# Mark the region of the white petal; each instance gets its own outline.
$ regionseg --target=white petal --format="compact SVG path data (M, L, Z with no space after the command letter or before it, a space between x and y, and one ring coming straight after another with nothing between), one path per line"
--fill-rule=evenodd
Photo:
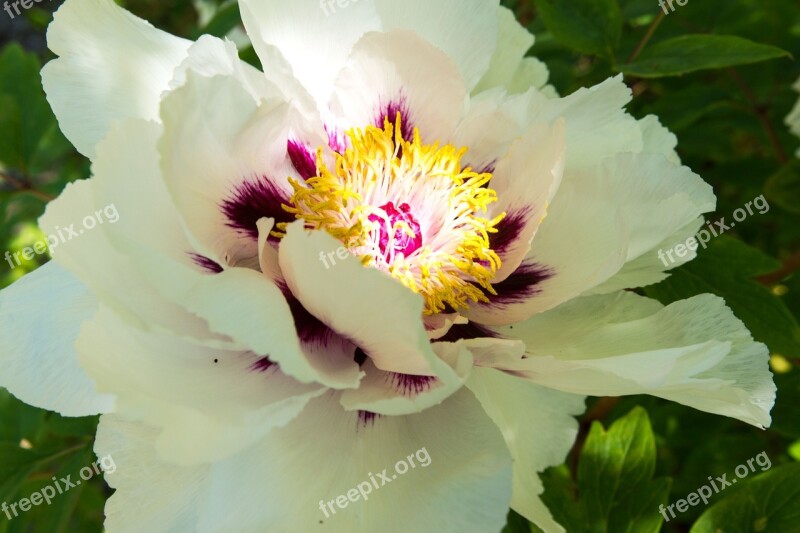
M581 89L570 95L562 98L550 98L534 90L527 114L522 116L527 120L549 122L563 116L566 120L567 176L574 170L596 165L606 157L622 152L640 152L643 145L641 128L635 119L626 113L623 107L631 100L631 93L619 75L593 87Z
M51 246L52 257L89 287L96 298L144 328L169 330L181 335L207 341L220 341L220 337L209 332L205 322L166 299L135 267L139 261L159 261L153 254L133 254L123 244L131 239L141 240L194 270L199 270L188 255L192 250L160 178L155 146L162 127L157 123L131 120L112 127L108 137L99 143L93 170L95 177L69 184L57 199L49 203L39 225L57 246ZM97 227L84 229L88 217Z
M490 170L495 168L499 159L507 153L510 146L532 127L532 123L520 121L519 113L523 113L530 95L520 95L509 98L502 89L496 88L471 97L468 102L468 108L459 123L451 141L456 146L467 147L468 151L463 158L464 166L469 166L478 171Z
M544 489L537 474L548 467L560 464L564 461L577 436L578 424L574 417L584 411L584 397L549 389L523 380L491 368L475 368L467 385L479 400L487 413L502 431L514 461L512 508L546 531L565 531L554 520L539 498Z
M279 97L257 102L237 78L230 76L202 77L190 70L185 84L166 97L161 110L164 123L164 133L159 145L163 178L196 245L202 253L220 264L239 264L243 261L257 262L257 221L264 217L274 218L276 223L294 220L281 206L289 202L292 192L288 176L300 177L288 152L289 140L296 135L315 142L317 147L328 143L320 118L305 116Z
M488 70L474 90L475 94L497 86L508 88L521 65L522 59L534 43L534 36L516 20L514 12L501 5L498 9L498 20L497 45Z
M585 187L565 178L548 210L548 215L538 229L529 254L520 267L504 281L493 285L498 295L489 297L491 303L471 305L468 313L472 320L489 325L512 324L565 302L603 282L621 269L627 255L627 230L613 198L608 191L603 191L601 186Z
M620 270L609 279L600 285L589 290L585 294L605 294L624 289L642 287L661 281L669 276L668 270L675 268L690 261L696 257L696 251L687 249L686 253L682 258L676 255L666 256L664 251L672 251L678 243L685 246L688 241L697 234L698 230L704 223L704 219L700 217L670 235L660 242L653 245L650 251L626 262ZM670 256L675 261L669 261Z
M94 155L96 145L106 134L114 121L126 118L156 119L161 93L167 89L174 70L186 55L191 42L164 33L119 7L112 0L68 0L57 12L47 34L49 48L60 57L48 63L42 71L43 84L49 101L55 112L61 129L80 152L89 157Z
M449 375L445 379L422 376L414 376L383 371L378 369L371 360L367 360L362 367L366 374L358 389L349 390L342 392L342 405L349 411L365 411L384 415L404 415L420 412L434 405L438 405L462 386L473 366L473 360L471 352L463 341L455 343L434 343L433 348L437 355L450 365L458 378Z
M530 250L531 242L547 213L547 209L561 183L564 167L564 120L559 120L551 127L541 124L533 125L526 134L512 144L507 153L499 161L489 186L497 192L498 202L490 205L488 219L503 213L507 216L498 225L498 233L490 236L491 247L501 257L502 265L493 279L494 283L504 281L520 264ZM498 241L502 241L503 245L498 247Z
M222 75L236 78L255 100L265 100L276 99L284 101L292 101L294 105L312 116L315 109L315 104L312 98L292 75L290 67L284 63L283 58L276 58L276 61L268 63L267 72L262 72L239 59L238 50L233 42L208 35L202 35L189 49L187 58L178 66L169 87L178 88L186 82L188 72L192 71L207 77Z
M183 468L163 459L155 450L159 430L115 416L102 417L95 448L98 457L113 457L116 468L105 475L108 482L116 491L106 504L107 528L113 532L146 529L178 531L311 531L323 522L331 532L377 531L389 524L413 531L473 532L498 531L503 526L511 495L511 459L499 431L469 392L461 391L441 405L414 416L381 417L366 421L360 415L343 411L335 394L316 399L300 417L284 428L272 431L259 444L227 460ZM319 503L327 504L361 485L368 499L349 503L350 508L323 513ZM415 464L405 474L392 478L399 461ZM381 486L380 475L385 469L391 486ZM367 492L373 478L380 485Z
M100 313L84 327L77 343L80 360L97 382L99 389L112 392L118 397L117 413L134 413L137 418L162 429L155 444L160 455L169 461L184 464L212 461L232 455L250 446L276 427L283 426L298 415L310 399L325 392L325 388L318 385L305 387L284 374L276 367L263 371L256 365L261 358L252 353L203 347L168 334L147 333L127 323L102 307Z
M496 285L498 296L490 297L491 303L473 306L467 314L472 320L492 325L512 323L553 307L586 291L603 293L654 283L666 277L665 271L691 259L696 252L687 252L680 261L669 262L662 250L669 250L698 227L700 214L713 210L715 202L712 188L689 169L672 164L664 156L656 154L619 154L594 167L574 171L565 177L546 218L537 232L523 266L534 274L528 281L517 271L506 281Z
M412 131L411 126L419 128L423 142L429 144L450 137L463 113L467 90L456 65L451 58L411 31L394 31L387 33L369 33L356 43L346 65L336 79L331 111L337 116L337 126L342 130L369 125L383 126L385 116L393 124L396 118L392 111L401 111L404 131Z
M93 382L79 365L74 346L81 324L95 313L97 305L86 286L57 264L51 261L0 292L0 352L2 356L0 367L0 384L21 400L33 406L58 412L66 416L87 416L112 411L114 400L112 396L98 393Z
M105 481L117 491L106 501L104 526L106 531L194 531L203 487L202 482L207 476L209 465L180 466L174 463L165 461L159 456L154 444L159 433L158 429L125 419L118 414L101 416L94 448L98 457L114 466L104 474Z
M670 244L667 250L685 235L687 226L697 229L701 215L714 210L716 202L712 187L686 167L678 166L670 162L663 155L649 154L622 154L607 160L598 168L575 173L571 178L580 186L591 188L595 182L613 199L627 229L627 263L646 255L650 257L647 264L652 266L649 280L643 274L643 262L638 263L636 282L647 285L664 278L663 272L690 260L696 255L694 250L689 251L675 261L661 259L659 247L666 241ZM597 288L597 292L609 292L615 288L626 288L638 286L623 283L613 278L608 282L613 289ZM695 241L694 248L699 247Z
M412 30L453 59L468 87L474 87L489 67L491 57L496 45L497 21L497 2L474 0L441 0L435 3L419 0L400 2L384 0L364 0L351 2L343 7L333 1L301 0L289 3L276 0L264 2L245 0L241 5L243 20L256 50L264 64L269 64L277 53L283 55L293 67L296 76L323 107L328 102L333 81L345 63L352 47L364 34L375 31Z
M682 257L674 256L672 261L663 258L662 250L671 251L673 246L686 242L702 223L702 214L714 210L716 203L713 188L686 167L676 166L661 155L645 154L622 154L606 161L597 171L578 172L572 177L583 184L590 180L602 180L604 190L612 192L628 231L628 252L625 266L621 272L593 291L603 293L621 289L648 285L666 278L664 271L679 266L697 256L695 250L688 250ZM698 247L695 240L694 249Z
M538 315L526 322L498 330L504 335L521 339L526 343L528 357L499 366L543 385L572 393L611 396L638 394L650 394L712 413L733 417L760 427L770 425L769 412L775 400L775 388L768 365L769 354L765 345L754 341L747 330L718 297L705 294L662 307L658 302L626 292L579 298L549 312Z
M273 218L260 218L257 224L258 230L259 266L260 270L270 279L277 283L284 282L284 278L280 268L279 259L279 255L277 247L272 245L268 242L269 237L274 227L275 222Z
M449 332L453 325L460 324L467 324L468 320L457 313L440 313L433 315L427 315L423 317L423 319L429 338L433 340L438 339L445 335Z
M524 57L521 62L512 80L508 86L509 94L516 94L523 93L533 88L539 90L542 94L549 98L557 98L558 94L552 85L547 85L549 78L549 71L546 65L540 60L534 57Z
M202 531L236 530L245 531L313 531L324 527L336 532L375 531L424 531L481 533L500 530L504 524L510 497L510 457L498 431L468 391L461 391L441 405L419 414L402 417L380 417L364 424L357 414L343 412L335 396L316 399L301 416L284 429L271 432L261 444L239 457L213 465L209 482L208 502L202 512L198 529ZM324 514L321 507L363 484L364 491L374 477L381 488L373 488L366 501L347 502L349 507ZM417 466L402 475L393 473L399 461L408 461L410 455ZM378 474L385 470L390 482L382 486Z
M643 145L642 150L643 153L655 153L664 155L671 162L675 164L680 164L680 159L675 150L678 141L676 136L661 124L656 115L648 115L638 121L642 134Z
M264 274L245 268L231 268L215 275L205 275L194 272L177 263L162 258L159 268L143 264L142 267L148 278L167 298L206 320L211 330L231 338L233 346L251 350L258 355L267 356L279 365L283 372L303 383L317 382L333 388L355 388L362 376L351 357L340 357L341 353L333 344L331 350L306 351L301 345L294 317L289 304L278 286ZM149 253L146 249L130 243L138 253Z
M336 259L333 265L323 263L324 253L339 250L341 243L322 231L305 231L301 220L290 225L280 245L280 265L290 289L307 310L338 333L353 341L370 357L379 369L406 374L447 376L453 371L433 353L422 319L423 298L389 276L375 269L362 266L359 260L348 254L344 260Z
M443 51L456 62L468 87L473 89L486 72L497 44L498 18L498 0L438 0L434 2L427 0L407 0L400 2L393 0L374 0L385 31L400 29L413 31Z
M181 220L177 216L160 176L154 138L134 124L113 134L100 147L100 157L95 166L97 196L120 202L120 223L104 226L115 244L128 255L125 261L120 261L122 270L138 282L123 287L134 301L143 300L142 306L149 302L153 311L174 316L178 325L197 322L199 316L201 324L188 331L164 321L164 328L207 342L209 338L218 346L248 348L261 355L271 355L284 372L306 383L317 381L335 388L356 386L361 375L352 359L352 351L344 360L336 355L337 343L328 343L328 350L316 350L300 344L295 327L295 319L283 295L272 279L247 269L231 268L214 277L192 263L188 254L196 249L186 238ZM159 298L147 300L138 292L151 286ZM155 318L141 312L142 320L162 324L160 314ZM119 283L117 271L109 269L112 279ZM136 144L141 150L129 150L126 143ZM128 158L120 158L120 154L129 154Z
M289 126L287 118L288 109L282 105L265 105L259 108L257 103L234 77L203 78L190 72L186 83L165 98L162 110L164 133L159 143L159 150L162 156L161 166L165 182L188 228L211 258L224 265L227 258L255 257L257 253L256 221L272 213L264 212L253 216L252 227L236 227L224 208L224 201L235 201L245 181L252 184L256 195L265 190L288 197L290 189L286 176L290 175L286 153ZM275 211L282 211L277 197L269 197Z
M331 93L334 79L345 63L353 45L366 32L379 30L381 25L373 4L370 0L355 1L345 9L338 10L334 2L320 2L316 0L296 0L289 2L282 0L241 0L240 7L243 21L255 49L264 65L272 65L280 55L288 62L297 78L313 96L320 105L327 103Z

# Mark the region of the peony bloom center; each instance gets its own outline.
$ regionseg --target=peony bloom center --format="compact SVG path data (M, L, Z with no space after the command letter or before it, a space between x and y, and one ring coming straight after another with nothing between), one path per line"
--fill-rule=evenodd
M383 211L383 216L374 213L369 216L369 221L377 223L380 228L379 244L381 253L386 257L398 254L402 254L407 257L420 248L422 244L421 228L417 220L410 212L410 206L406 203L401 204L397 209L391 201L378 208Z
M329 169L320 147L317 153L317 175L303 182L289 178L295 192L284 209L305 221L308 227L325 231L337 239L365 265L381 269L424 297L426 314L467 307L470 302L487 301L485 293L496 294L490 283L500 266L500 258L489 246L489 237L505 214L489 219L483 216L488 205L497 200L496 192L486 186L492 178L491 173L477 173L460 165L467 148L423 144L418 130L414 129L413 140L403 139L400 114L394 126L386 119L383 129L372 126L347 132L348 149L336 155L335 168Z

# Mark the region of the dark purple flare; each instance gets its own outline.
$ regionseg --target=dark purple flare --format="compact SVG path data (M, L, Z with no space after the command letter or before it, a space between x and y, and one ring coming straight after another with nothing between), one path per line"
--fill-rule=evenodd
M221 203L221 208L227 219L227 226L245 233L253 239L258 239L257 221L263 217L274 218L276 227L281 222L290 223L296 218L281 207L289 204L290 199L287 191L282 189L273 181L264 175L255 180L246 180L239 184L233 194ZM277 238L270 236L270 242L277 242Z
M316 156L310 147L298 140L289 139L287 143L287 153L293 165L303 180L307 180L317 175Z
M372 426L375 422L381 415L370 411L358 410L358 422L360 426Z
M410 397L416 396L430 389L437 380L437 378L433 376L412 375L399 373L391 373L393 384L397 390L405 396Z
M405 97L399 97L398 99L391 101L387 104L381 106L376 114L374 125L380 129L384 128L386 119L394 126L396 125L397 115L400 114L401 118L401 130L403 138L408 141L413 140L414 122L406 101Z
M519 239L531 215L532 207L524 207L507 212L506 216L496 225L497 233L489 233L489 247L502 258L508 251L513 243Z
M205 256L191 252L187 252L187 253L194 263L204 269L206 272L216 274L223 272L223 267L211 259Z
M553 277L555 273L552 269L536 263L523 262L510 276L501 282L491 284L497 293L497 295L487 295L491 302L491 305L500 305L523 302L536 295L541 291L539 284Z
M260 372L267 372L272 369L276 367L276 363L270 360L269 357L261 357L251 366L252 370Z

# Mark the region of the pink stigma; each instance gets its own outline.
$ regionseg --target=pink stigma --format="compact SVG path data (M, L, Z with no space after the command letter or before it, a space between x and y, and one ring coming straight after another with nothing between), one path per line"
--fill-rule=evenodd
M386 219L374 214L369 216L369 221L381 223L379 244L381 252L386 255L388 251L396 254L402 254L407 257L422 246L422 238L419 224L410 211L410 207L407 203L399 204L399 211L391 201L380 207L386 214ZM414 234L410 236L403 229L394 227L397 222L405 222ZM395 228L394 237L391 243L391 249L389 242L392 228Z

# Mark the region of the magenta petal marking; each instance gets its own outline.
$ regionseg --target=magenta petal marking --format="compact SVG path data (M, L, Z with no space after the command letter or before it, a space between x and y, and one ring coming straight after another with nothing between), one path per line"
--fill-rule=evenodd
M317 175L316 157L310 147L298 140L289 139L287 143L287 152L293 165L303 180L307 180Z
M266 217L275 219L275 225L283 222L288 223L294 221L294 216L284 210L282 206L289 204L290 199L287 192L281 189L271 180L264 176L254 180L246 180L239 184L233 194L221 203L221 208L228 221L227 226L242 232L254 239L258 239L258 232L257 223L259 219ZM270 241L275 242L276 238L270 236Z
M191 252L187 252L187 253L194 263L204 269L206 272L216 274L223 272L223 267L211 259L202 255Z

